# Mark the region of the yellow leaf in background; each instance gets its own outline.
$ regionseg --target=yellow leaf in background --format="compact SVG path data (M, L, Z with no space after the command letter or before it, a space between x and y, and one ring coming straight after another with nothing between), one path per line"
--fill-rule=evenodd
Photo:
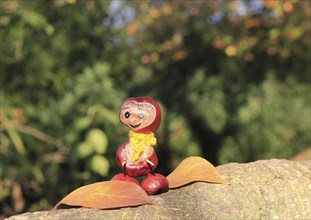
M130 23L127 27L127 34L130 36L134 35L137 31L138 29L138 25L135 23Z
M168 15L172 14L173 8L172 10L172 5L168 4L165 4L162 8L162 10L163 14Z
M155 52L154 51L151 55L151 58L152 62L157 62L159 59L159 54Z
M278 38L281 32L282 31L278 28L275 28L271 29L268 33L269 37L272 38Z
M214 39L213 42L213 46L218 49L222 49L225 45L224 41L221 39Z
M182 40L182 35L179 33L175 33L172 38L172 39L175 44L179 44Z
M191 15L195 15L199 14L200 11L199 8L195 7L191 7L190 10Z
M172 41L165 41L161 46L165 51L168 50L172 49L173 47Z
M76 3L76 0L67 0L67 3L72 4Z
M237 0L233 0L232 2L231 0L229 6L231 10L234 10L238 8L239 6L239 2Z
M149 13L150 17L154 19L160 17L161 13L159 9L152 7L149 11Z
M261 25L261 20L258 18L247 18L249 19L245 19L244 24L245 27L248 28L259 28Z
M287 1L283 3L283 10L286 12L291 12L293 9L293 4L289 1Z
M150 63L151 59L150 56L146 55L143 55L140 60L141 60L141 63L146 64Z
M176 52L173 54L173 60L176 61L184 59L187 55L186 51L182 50L180 50Z
M291 40L295 40L302 36L303 34L303 30L299 27L297 27L295 28L290 29L292 30L288 30L286 34L287 34L287 38Z
M275 0L264 0L263 2L265 7L269 9L273 9L277 7L279 5L279 1Z
M231 45L231 46L226 47L225 51L226 55L232 57L230 56L235 56L237 52L237 48L236 47Z

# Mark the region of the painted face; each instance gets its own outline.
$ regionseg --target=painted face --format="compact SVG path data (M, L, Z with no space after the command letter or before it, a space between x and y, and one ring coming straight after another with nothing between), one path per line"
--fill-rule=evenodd
M152 132L158 128L160 121L160 114L159 107L154 100L148 97L138 97L136 98L129 98L125 100L120 110L120 114L119 115L120 121L132 130L136 132L147 133Z

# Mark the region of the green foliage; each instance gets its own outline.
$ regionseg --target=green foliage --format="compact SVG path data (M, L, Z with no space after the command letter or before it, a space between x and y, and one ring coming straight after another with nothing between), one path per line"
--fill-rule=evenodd
M239 131L237 135L227 137L224 141L220 154L220 159L223 164L232 161L240 161L238 162L252 161L261 158L289 158L293 156L301 146L308 147L310 139L307 134L310 132L310 100L306 99L310 94L310 83L299 83L295 80L291 78L282 83L276 80L271 73L263 83L258 86L254 86L248 96L245 104L241 106L237 115L237 121L239 121Z
M105 133L99 129L94 128L90 130L89 130L84 141L78 144L75 151L76 155L79 159L89 160L91 161L89 165L87 166L86 170L89 170L99 174L104 177L108 175L109 167L109 161L103 156L102 156L106 151L108 144L108 142L107 137ZM84 179L85 173L83 172L81 176L83 180Z
M102 176L107 176L108 174L109 168L109 164L108 160L104 157L100 155L95 155L91 158L91 162L90 166L93 171L101 175Z
M202 115L205 123L216 133L221 132L226 124L228 116L225 107L225 95L223 89L222 91L223 85L222 86L223 81L222 76L209 76L202 70L197 70L187 84L187 88L188 94L187 98L190 105L193 106L192 110L194 114L198 115Z
M152 1L80 1L72 0L34 1L2 0L0 4L1 45L0 49L1 83L0 89L1 105L0 131L1 145L1 175L0 190L1 212L10 215L24 211L50 208L67 193L84 184L108 179L120 171L115 162L116 149L127 139L127 128L119 123L118 114L121 103L128 96L148 95L159 101L163 114L161 126L157 132L158 142L156 149L160 162L157 169L161 172L168 173L185 157L200 154L213 163L242 162L268 158L289 158L310 145L310 5L308 1Z
M175 113L173 113L168 116L170 122L168 126L168 131L170 135L168 144L170 149L171 149L178 158L185 158L189 156L193 156L200 155L201 151L196 140L194 140L190 130L187 127L186 119L182 116ZM176 167L177 163L170 166L172 170Z

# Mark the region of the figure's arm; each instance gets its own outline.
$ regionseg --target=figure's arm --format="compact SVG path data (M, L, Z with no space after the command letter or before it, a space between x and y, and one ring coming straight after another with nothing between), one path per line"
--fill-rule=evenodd
M125 170L126 165L128 158L127 160L126 150L125 145L126 147L127 142L125 143L118 149L116 159L118 165L122 170L125 174L126 168Z
M145 158L145 162L148 166L150 168L150 172L152 172L156 167L158 163L158 160L156 155L154 151L153 152L146 160Z
M148 159L146 159L145 162L147 163L152 167L156 166L155 165L153 162Z

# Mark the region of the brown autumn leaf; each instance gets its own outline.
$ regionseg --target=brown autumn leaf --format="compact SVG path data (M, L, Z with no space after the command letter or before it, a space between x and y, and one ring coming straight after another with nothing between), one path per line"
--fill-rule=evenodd
M152 204L152 202L148 196L142 188L138 185L136 183L124 181L103 181L83 186L75 190L62 199L53 209L58 209L62 205L74 206L78 206L90 208L103 209L119 208L124 207L137 206L147 204Z
M204 181L202 182L221 183L228 184L228 182L221 178L219 173L215 167L210 163L208 161L201 157L189 157L185 159L184 159L172 173L167 176L167 178L169 182L169 188L176 188L187 184L193 182Z

